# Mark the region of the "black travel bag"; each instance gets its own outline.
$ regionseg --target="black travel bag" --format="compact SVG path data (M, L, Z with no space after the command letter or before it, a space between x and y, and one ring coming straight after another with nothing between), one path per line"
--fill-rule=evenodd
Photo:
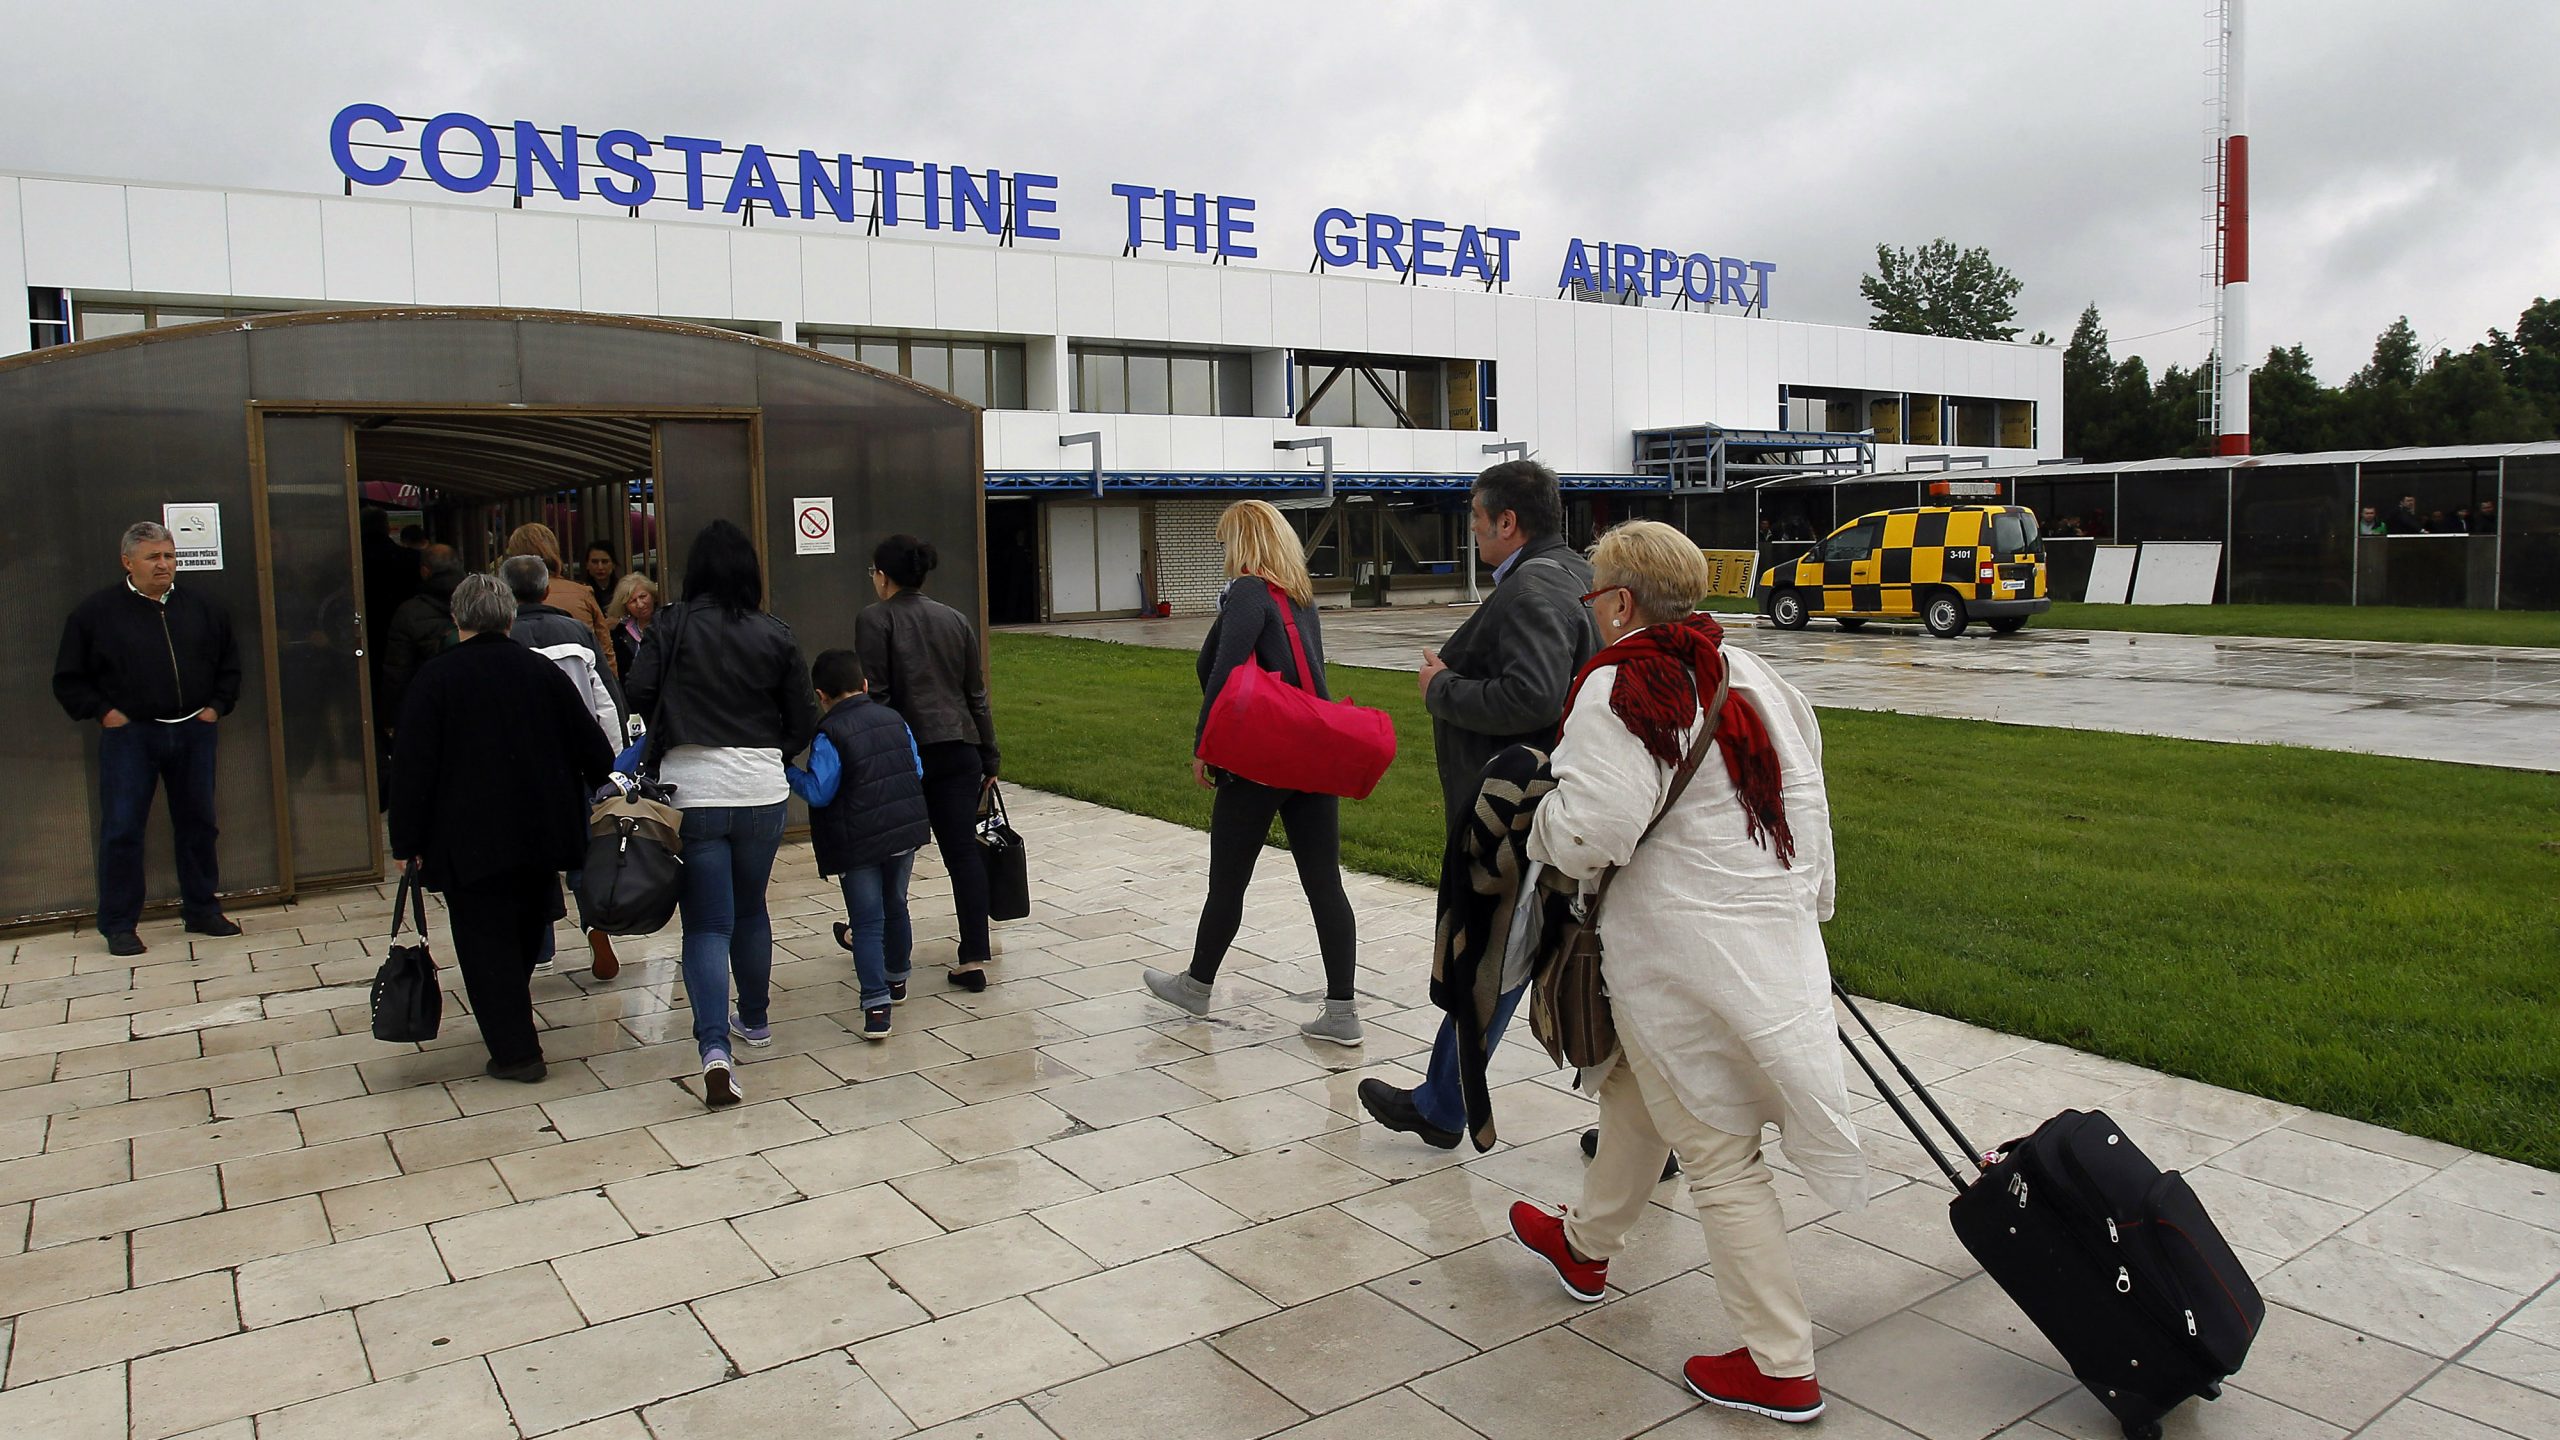
M439 1032L443 999L428 942L424 888L414 871L404 868L396 893L389 951L370 986L371 1031L378 1041L423 1044L436 1038ZM401 921L414 912L416 944L398 945Z
M1839 1001L1979 1172L1968 1182L1844 1029L1841 1042L1957 1190L1949 1212L1957 1238L2070 1364L2072 1371L2121 1424L2128 1440L2159 1440L2162 1417L2190 1397L2218 1398L2221 1381L2239 1370L2265 1315L2260 1293L2181 1174L2160 1171L2103 1112L2067 1110L1988 1154L1977 1151L1847 994L1834 985Z
M1009 823L999 787L990 786L982 803L976 830L988 881L990 919L996 921L1021 920L1030 914L1027 856L1021 837Z

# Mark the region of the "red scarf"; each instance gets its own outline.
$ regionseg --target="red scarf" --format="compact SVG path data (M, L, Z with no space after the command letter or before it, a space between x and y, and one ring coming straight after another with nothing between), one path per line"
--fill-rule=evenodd
M1609 706L1651 754L1669 767L1682 762L1681 733L1696 723L1706 699L1724 679L1723 628L1710 614L1698 613L1682 621L1653 625L1628 635L1594 655L1576 677L1564 710L1570 715L1584 683L1598 668L1617 666ZM1744 695L1729 690L1714 739L1746 814L1749 836L1791 867L1795 844L1784 812L1779 764L1764 717Z

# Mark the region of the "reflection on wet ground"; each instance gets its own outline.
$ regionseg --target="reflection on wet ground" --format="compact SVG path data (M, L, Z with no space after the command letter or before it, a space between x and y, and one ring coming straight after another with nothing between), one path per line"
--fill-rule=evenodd
M1849 635L1820 622L1800 632L1781 632L1747 617L1726 617L1736 642L1769 658L1818 705L2233 742L2270 743L2537 770L2560 769L2560 650L2028 629L2007 637L1976 630L1954 640L1936 640L1915 627L1874 627ZM1463 606L1326 613L1325 647L1332 663L1409 670L1470 613ZM1195 649L1208 627L1205 617L1025 626L1033 631L1168 648Z

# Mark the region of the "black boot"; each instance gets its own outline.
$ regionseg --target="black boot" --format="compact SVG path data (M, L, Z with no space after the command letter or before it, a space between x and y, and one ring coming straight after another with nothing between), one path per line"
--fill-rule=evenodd
M1587 1161L1596 1157L1600 1132L1594 1128L1585 1130L1581 1137L1581 1149ZM1660 1179L1666 1181L1680 1174L1680 1163L1675 1150L1666 1160Z
M1446 1150L1455 1148L1461 1136L1456 1132L1442 1129L1431 1124L1420 1115L1412 1099L1412 1091L1395 1087L1375 1078L1361 1081L1357 1089L1357 1096L1364 1110L1379 1123L1390 1130L1415 1134L1433 1147Z

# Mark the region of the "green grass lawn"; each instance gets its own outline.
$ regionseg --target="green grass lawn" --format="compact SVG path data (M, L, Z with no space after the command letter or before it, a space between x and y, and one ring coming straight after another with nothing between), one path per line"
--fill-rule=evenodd
M1847 711L1823 712L1841 874L1839 914L1827 931L1835 970L1860 993L2552 1168L2560 1168L2560 776L2273 747L2236 746ZM1009 777L1023 784L1205 829L1210 797L1190 780L1188 757L1198 698L1191 655L1095 642L1002 633L991 654ZM1331 667L1331 690L1394 713L1402 752L1376 796L1344 809L1345 862L1355 869L1433 884L1441 830L1429 730L1410 674Z

